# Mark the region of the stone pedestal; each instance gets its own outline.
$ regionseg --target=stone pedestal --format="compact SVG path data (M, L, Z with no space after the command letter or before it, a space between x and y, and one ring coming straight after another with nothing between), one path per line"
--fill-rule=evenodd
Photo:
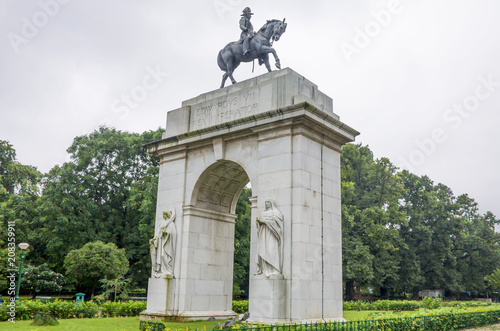
M265 275L251 279L250 290L252 294L252 300L249 301L249 310L251 314L249 321L252 321L266 323L271 323L275 321L282 321L286 320L286 305L287 301L286 290L286 282L283 276L279 277L266 278Z
M343 144L353 141L358 132L341 122L339 116L333 112L333 100L320 91L317 86L292 70L288 68L263 75L183 101L181 108L169 112L163 140L148 144L148 151L160 158L156 227L161 223L163 211L175 210L177 233L174 273L175 278L167 285L158 285L152 278L148 295L148 309L141 315L141 319L156 318L160 312L165 319L190 319L227 318L237 315L231 310L233 269L235 208L241 190L251 181L252 197L249 307L251 320L269 322L342 319L342 285L340 175L340 149ZM257 219L265 210L265 199L274 200L283 217L281 275L268 278L257 274Z
M148 288L147 311L150 312L161 313L166 311L168 306L168 290L170 279L166 278L149 278L148 283Z

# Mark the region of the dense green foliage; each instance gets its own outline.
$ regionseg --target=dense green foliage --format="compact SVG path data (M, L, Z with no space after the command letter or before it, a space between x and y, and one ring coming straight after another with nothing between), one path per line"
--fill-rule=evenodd
M248 311L249 309L248 310L249 305L247 300L239 300L237 301L233 301L232 304L232 309L235 313L242 314Z
M126 277L131 279L135 286L145 288L149 276L150 264L148 239L153 236L155 215L158 174L158 159L146 153L143 145L148 142L161 139L162 130L148 131L141 134L122 132L109 128L102 127L88 135L76 137L68 150L70 161L52 168L49 173L42 175L33 167L21 165L16 161L14 148L7 142L0 140L0 248L0 279L0 290L5 289L4 279L7 251L2 248L8 239L7 224L15 223L16 243L26 241L31 244L26 259L28 263L35 266L45 263L57 273L65 274L64 259L70 251L83 247L86 243L100 240L105 243L113 243L125 250L130 267ZM90 292L90 288L84 287L76 289Z
M82 248L73 250L68 253L63 261L67 276L71 277L76 280L77 284L91 287L92 290L91 295L93 300L94 289L101 279L118 279L124 276L128 270L129 264L124 249L118 249L115 244L111 243L105 244L101 241L98 241L85 244Z
M236 213L238 216L235 226L235 244L233 282L233 298L235 299L248 298L249 279L248 275L249 271L250 247L250 233L251 211L249 198L252 194L251 188L244 188L239 197L236 208Z
M365 301L343 301L343 309L347 310L394 311L411 311L422 308L427 309L435 309L443 307L468 308L473 307L488 307L493 305L493 302L470 301L443 301L439 298L435 298L431 299L427 297L420 301L400 300L379 300L371 302Z
M41 175L34 167L20 164L16 159L16 153L14 147L7 141L0 140L0 291L3 292L7 287L7 276L8 262L13 262L8 260L8 248L15 252L15 260L17 264L19 260L19 250L16 249L16 245L26 236L21 227L24 219L31 217L35 215L33 206L39 196L39 186Z
M484 278L490 285L496 288L500 288L500 268L496 268L490 275L486 275Z
M144 331L149 331L166 330L167 328L166 324L164 322L160 321L148 320L144 320L146 321L140 321L139 330Z
M493 288L483 279L500 266L500 237L493 229L499 222L491 212L480 214L476 202L466 194L455 196L449 187L434 183L430 178L399 170L386 158L376 159L368 146L349 144L342 148L341 166L342 186L342 206L343 274L346 300L352 300L368 293L382 298L418 296L421 289L443 289L447 297L471 297L484 295ZM115 244L119 249L124 249L129 266L125 278L132 288L145 288L150 271L149 240L153 235L158 177L158 159L146 153L143 144L161 138L162 130L152 131L136 134L103 127L90 134L76 137L68 150L70 161L54 167L46 174L41 174L33 167L17 162L14 147L5 141L0 141L0 248L0 291L5 289L5 280L8 237L7 226L15 228L16 242L30 242L26 263L32 266L46 264L45 268L57 274L66 274L68 265L63 263L70 252L81 249L85 244L98 241ZM251 189L243 189L236 208L237 213L234 266L234 298L248 297L248 283L251 215L249 201ZM106 283L97 281L107 277L102 276L85 283L80 279L75 290L90 293L92 287ZM57 292L60 287L52 286L38 290L29 282L23 285L23 290L46 292ZM70 273L65 286L78 280L77 273ZM118 278L107 275L108 283Z
M422 307L420 301L412 301L404 300L400 301L392 300L379 300L374 302L360 301L343 301L343 310L369 310L390 311L388 310L397 311L412 311L418 309Z
M435 184L426 176L419 177L405 170L400 172L387 158L375 159L368 146L349 144L343 147L341 156L342 186L343 274L346 288L346 300L352 300L358 297L361 289L373 289L374 294L384 298L391 296L405 297L408 292L417 298L421 289L444 289L446 296L459 297L463 295L479 296L487 293L484 277L500 266L500 237L493 228L499 222L492 213L480 214L476 202L466 194L455 197L450 188L442 184Z
M121 277L110 279L100 279L99 281L102 285L104 291L99 298L100 300L105 301L109 299L116 301L118 298L123 300L129 297L131 279L125 279L122 275Z
M39 266L33 266L29 265L25 268L23 268L21 288L29 290L34 298L38 293L60 293L65 285L65 279L63 275L55 272L49 268L47 264L43 264Z

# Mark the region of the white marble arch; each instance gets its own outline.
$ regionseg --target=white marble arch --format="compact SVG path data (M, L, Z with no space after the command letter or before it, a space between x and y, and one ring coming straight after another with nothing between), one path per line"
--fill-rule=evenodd
M176 251L173 279L149 279L147 310L141 314L141 319L181 320L235 317L231 309L233 265L235 208L239 194L247 183L251 181L252 196L249 308L252 321L277 322L308 320L330 320L342 318L342 269L341 246L340 169L340 149L343 144L353 141L358 132L340 121L339 116L334 113L332 99L318 90L317 86L287 67L184 101L181 108L168 112L166 130L162 140L147 144L148 152L159 157L160 166L156 222L156 228L161 223L163 211L175 210L177 231ZM269 276L257 273L257 230L256 219L264 212L266 199L273 200L282 217L283 256L281 274Z

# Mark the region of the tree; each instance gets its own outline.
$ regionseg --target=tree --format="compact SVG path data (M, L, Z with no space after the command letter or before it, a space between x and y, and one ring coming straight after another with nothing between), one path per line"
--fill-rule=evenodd
M360 226L359 217L359 210L354 206L349 206L342 205L342 248L343 270L343 278L346 283L346 300L351 301L356 299L355 288L367 286L374 276L373 265L374 256L371 252L369 247L363 240L364 231L358 231Z
M49 268L47 264L42 264L44 265L36 266L28 265L23 271L21 286L24 289L29 290L34 298L37 294L41 293L45 294L54 293L60 293L63 288L65 284L65 279L63 275L55 272Z
M28 194L33 195L38 192L38 185L41 174L33 166L23 165L16 161L16 152L12 145L8 142L0 139L0 201L5 200L7 193L14 194Z
M37 211L39 200L39 187L41 175L34 167L27 165L20 164L16 159L16 152L13 146L7 141L0 140L0 248L0 287L0 291L7 287L7 283L6 279L8 266L8 258L13 256L9 254L7 246L15 251L15 261L19 261L19 251L13 241L14 238L17 243L24 241L29 242L32 247L37 247L38 243L32 239L32 234L35 230L28 225L38 216ZM33 250L29 251L27 260L31 259ZM15 234L15 237L10 237L10 234ZM13 229L14 232L10 233L9 229Z
M401 228L401 234L408 248L404 253L405 257L402 261L401 269L405 280L404 285L407 288L413 287L414 299L418 298L420 289L424 288L433 289L444 289L448 295L457 295L466 291L475 296L485 292L483 277L499 266L500 253L498 245L499 235L495 233L494 227L497 222L494 215L489 212L482 216L478 212L477 203L466 195L462 195L456 198L450 188L442 184L435 185L427 176L420 177L403 170L400 175L405 191L400 202L400 209L406 212L408 216L408 223Z
M409 249L406 253L406 257L402 265L406 275L411 275L405 282L405 288L412 288L414 299L418 299L420 289L424 288L431 289L448 289L454 291L459 291L461 286L460 277L456 269L456 260L452 253L454 243L452 238L459 238L461 226L453 214L454 204L454 198L450 189L442 184L434 185L433 181L426 176L419 177L405 170L400 173L400 177L405 189L399 208L408 215L408 223L401 228L401 234Z
M101 279L100 282L105 290L105 291L102 295L104 300L112 296L115 302L118 297L121 299L126 299L129 297L128 293L130 289L131 281L130 279L126 279L122 277L110 280L106 279Z
M461 276L461 281L465 289L475 296L483 295L486 290L484 281L484 277L492 273L496 268L500 267L500 248L498 244L500 241L500 234L496 233L494 228L498 221L492 213L488 212L483 215L479 215L477 203L471 198L466 193L458 197L456 201L457 208L456 213L462 224L461 239L454 244L453 252L457 261L457 270Z
M380 291L381 297L387 297L389 289L393 289L399 280L399 265L401 258L398 250L404 245L399 234L399 228L406 222L405 213L398 210L398 200L403 188L396 173L396 167L386 158L374 159L373 154L367 146L349 144L342 147L341 162L342 199L343 267L343 277L346 283L346 300L354 300L354 288L370 285Z
M102 127L88 135L76 137L68 150L71 156L71 161L55 167L45 176L43 183L44 188L39 222L32 225L38 229L38 239L43 243L45 256L53 263L52 267L57 271L62 271L64 257L71 250L81 248L85 243L97 240L114 243L121 248L125 248L130 264L130 278L140 286L146 286L150 265L148 240L153 234L154 229L158 173L158 159L146 153L143 145L148 142L160 139L163 130L149 131L139 134L123 132L110 128Z
M488 282L491 286L498 288L500 288L500 268L496 268L490 275L486 275L484 278L484 280Z
M101 241L97 241L88 243L79 249L73 250L68 253L64 260L64 266L66 270L66 275L75 279L78 284L91 288L91 299L94 295L94 290L100 279L117 279L124 276L128 270L129 264L124 249L118 249L115 244L111 243L106 244Z
M238 215L235 226L235 247L233 273L233 296L235 299L246 298L248 297L249 282L248 272L249 274L250 238L250 230L251 210L249 198L252 194L251 188L244 188L238 199L236 210L236 214Z

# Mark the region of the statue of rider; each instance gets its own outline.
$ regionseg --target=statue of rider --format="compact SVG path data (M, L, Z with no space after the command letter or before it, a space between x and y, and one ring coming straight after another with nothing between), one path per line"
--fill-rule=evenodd
M252 23L250 22L251 16L252 15L254 15L249 7L245 7L243 11L242 17L240 20L239 25L240 23L240 28L242 31L240 36L240 40L243 40L243 48L244 50L243 55L245 55L250 51L249 46L250 39L254 36L254 31Z

